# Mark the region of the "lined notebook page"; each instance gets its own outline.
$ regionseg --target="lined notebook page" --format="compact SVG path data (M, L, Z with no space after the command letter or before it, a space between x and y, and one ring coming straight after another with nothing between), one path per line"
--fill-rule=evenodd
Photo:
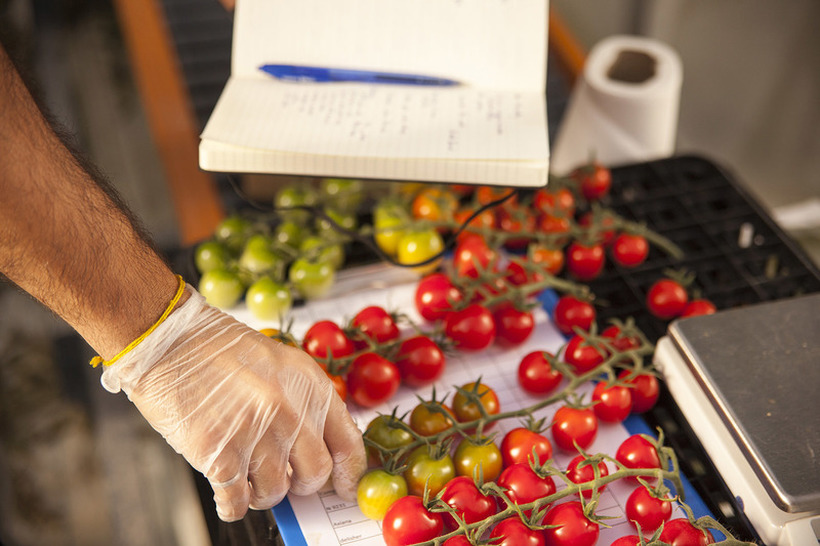
M210 141L241 147L286 152L365 157L506 160L543 159L547 136L544 97L538 93L509 92L458 87L448 88L354 84L320 84L292 83L252 79L231 79L202 136Z
M541 0L238 0L235 16L232 77L259 77L258 66L265 64L295 64L419 73L455 79L472 86L543 91L546 79L547 21L547 1Z

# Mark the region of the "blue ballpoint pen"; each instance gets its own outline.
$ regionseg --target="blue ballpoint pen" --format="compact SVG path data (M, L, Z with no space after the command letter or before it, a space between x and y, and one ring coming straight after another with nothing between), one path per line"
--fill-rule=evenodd
M460 82L450 79L414 74L395 73L372 71L306 66L269 64L258 67L263 71L278 79L291 81L310 82L359 82L364 83L433 86L450 86L459 85Z

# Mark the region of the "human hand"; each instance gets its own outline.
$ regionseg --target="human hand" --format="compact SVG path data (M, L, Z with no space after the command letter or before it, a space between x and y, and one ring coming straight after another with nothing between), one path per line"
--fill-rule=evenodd
M348 499L355 498L356 485L367 464L361 435L325 373L311 357L297 348L274 341L206 303L190 286L191 296L135 348L103 371L102 383L109 392L124 391L146 419L188 462L210 480L219 517L227 522L242 519L248 508L267 509L278 503L289 491L301 496L315 492L331 477L338 495Z

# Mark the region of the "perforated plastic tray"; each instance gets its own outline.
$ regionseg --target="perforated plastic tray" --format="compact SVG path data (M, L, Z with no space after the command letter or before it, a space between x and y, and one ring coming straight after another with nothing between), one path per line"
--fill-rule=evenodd
M661 250L653 246L645 263L634 269L622 268L610 262L601 276L590 285L597 298L608 305L598 307L598 313L603 323L607 318L632 316L647 335L654 341L666 332L667 322L653 318L645 308L646 293L654 281L662 278L666 269L684 269L696 275L693 288L722 309L820 291L820 272L798 245L781 230L758 203L724 170L704 157L682 156L648 163L625 166L613 169L613 189L605 205L626 218L646 223L648 227L676 243L686 254L681 260L674 260Z

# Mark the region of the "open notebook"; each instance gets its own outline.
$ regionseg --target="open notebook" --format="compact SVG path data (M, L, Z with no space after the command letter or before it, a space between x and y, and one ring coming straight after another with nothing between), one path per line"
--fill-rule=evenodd
M231 76L200 138L200 166L205 170L523 186L545 186L549 159L545 97L548 0L242 0L236 6ZM459 86L392 85L352 82L316 83L279 81L258 69L265 64L301 65L418 74L458 80Z

